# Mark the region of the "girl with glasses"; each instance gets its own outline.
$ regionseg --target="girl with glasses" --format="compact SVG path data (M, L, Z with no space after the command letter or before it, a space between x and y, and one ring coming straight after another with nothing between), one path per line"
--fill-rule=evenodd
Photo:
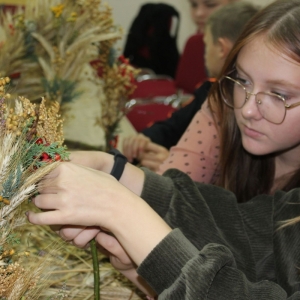
M211 125L220 124L218 137L221 141L218 158L219 166L215 168L219 178L205 182L217 184L228 189L236 194L239 202L244 202L261 193L272 193L276 190L281 189L286 191L300 185L299 176L300 161L298 157L300 137L297 129L300 99L299 78L298 72L300 59L299 52L299 35L296 29L299 11L297 7L293 7L294 3L289 1L284 1L282 7L289 10L294 19L286 16L279 9L267 18L253 19L242 34L232 50L226 62L220 77L209 98L210 106L212 112ZM176 158L181 154L180 149L184 149L184 141L192 133L185 133L181 139L177 148L171 149L169 159L161 166L160 174L169 168L176 167L183 169ZM194 166L202 160L204 155L196 148L185 159L185 163ZM206 131L206 127L201 129L194 119L188 128L189 132ZM202 181L201 172L197 170L190 175L194 180ZM202 140L202 145L207 141Z
M139 169L124 161L124 157L98 152L73 152L72 162L63 163L44 180L39 193L32 202L44 212L27 212L28 220L35 224L60 224L59 234L65 239L80 247L86 246L87 242L95 237L100 247L109 253L113 265L150 296L158 295L158 299L238 299L291 300L300 299L300 216L300 189L295 182L295 189L260 195L259 181L266 177L257 172L258 185L253 192L257 196L246 203L238 204L235 194L220 187L193 182L189 176L175 169L169 170L162 176L145 169ZM239 137L247 153L251 151L262 161L273 151L273 174L280 176L277 172L298 172L300 134L299 128L300 90L298 83L300 79L300 0L279 0L262 10L249 25L232 52L219 83L214 92L215 100L211 105L213 110L222 92L226 104L221 112L228 115L222 119L222 126L232 129L231 135L227 134L228 148ZM249 165L249 173L242 174L241 182L252 179L252 161L239 155L238 165L230 170L239 174L241 164ZM276 101L282 101L285 108L283 121L278 124L282 111ZM267 174L269 164L264 164L265 168L258 168L255 163L253 167ZM230 183L230 175L225 182Z
M237 42L226 62L220 79L212 94L211 109L217 113L217 119L221 121L220 177L219 184L235 193L240 201L246 201L258 194L264 193L272 194L279 189L287 191L300 185L300 133L299 129L300 99L300 57L299 53L300 45L300 35L297 29L300 24L300 9L298 1L283 1L275 5L271 12L264 10L258 17L253 19Z

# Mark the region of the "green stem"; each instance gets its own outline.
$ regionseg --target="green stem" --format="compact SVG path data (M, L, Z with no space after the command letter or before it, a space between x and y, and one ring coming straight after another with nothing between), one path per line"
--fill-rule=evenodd
M96 300L100 300L100 279L99 266L97 248L95 239L92 239L90 242L92 257L93 263L94 281L94 299Z

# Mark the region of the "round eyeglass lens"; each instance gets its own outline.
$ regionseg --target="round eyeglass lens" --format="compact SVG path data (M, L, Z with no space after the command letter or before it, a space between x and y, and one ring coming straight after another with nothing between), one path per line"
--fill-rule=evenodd
M224 77L220 82L220 89L221 95L225 103L229 106L233 108L240 108L244 105L245 101L247 95L244 87L237 81L229 77Z
M265 93L258 93L256 96L256 102L259 110L263 117L267 120L273 123L278 124L282 123L285 117L286 112L285 105L285 101L279 96L273 94Z

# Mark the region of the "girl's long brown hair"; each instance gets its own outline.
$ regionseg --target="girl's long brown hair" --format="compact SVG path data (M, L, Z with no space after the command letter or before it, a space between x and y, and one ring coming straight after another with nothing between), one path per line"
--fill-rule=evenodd
M220 176L218 184L230 190L235 193L239 202L244 202L259 194L266 193L270 193L274 183L275 167L275 154L260 156L252 155L243 149L240 132L237 125L233 110L224 104L219 91L218 83L215 83L211 91L209 103L211 110L216 113L216 118L220 123L220 135L221 139L220 160ZM227 59L221 73L220 78L234 70L237 57L241 49L250 42L257 37L264 37L264 42L278 50L289 58L300 63L300 0L280 0L274 2L263 9L251 19L236 42ZM299 170L290 177L281 188L283 190L289 190L300 185L300 165Z

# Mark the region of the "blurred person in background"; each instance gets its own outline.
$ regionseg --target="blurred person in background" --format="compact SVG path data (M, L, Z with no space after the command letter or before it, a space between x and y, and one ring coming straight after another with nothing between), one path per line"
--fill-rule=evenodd
M130 162L137 161L141 166L145 166L154 171L158 171L161 164L168 158L170 148L177 144L196 114L199 110L206 99L212 83L206 80L194 93L194 98L185 106L179 110L173 113L171 117L166 120L154 123L151 127L144 129L141 133L127 137L123 142L123 154L127 157ZM243 28L248 21L258 10L258 8L248 3L239 2L221 6L224 1L196 1L190 0L191 4L192 16L198 14L193 6L196 6L199 11L208 11L208 3L212 2L217 3L216 12L212 14L209 27L204 35L204 40L206 44L206 48L205 63L210 77L216 77L221 70L225 60L233 45ZM223 28L220 30L211 30L211 28ZM205 15L204 12L199 15Z

